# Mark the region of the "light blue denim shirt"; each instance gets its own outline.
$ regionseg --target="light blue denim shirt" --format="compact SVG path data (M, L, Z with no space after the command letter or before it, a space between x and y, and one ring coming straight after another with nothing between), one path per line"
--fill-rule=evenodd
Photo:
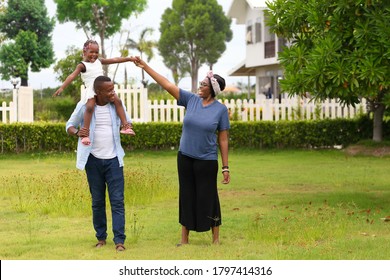
M115 106L112 102L109 105L111 117L115 148L120 166L124 165L123 159L125 154L120 141L120 126L121 122L116 112ZM77 152L77 156L76 167L81 170L84 170L89 156L91 152L94 141L94 135L92 132L90 135L91 145L87 146L81 143L81 138L78 139ZM85 104L79 101L76 107L66 124L66 131L68 131L68 128L72 126L77 127L82 127L84 120ZM96 123L95 112L92 117L90 127L90 131L94 131ZM126 111L125 107L126 117L129 123L132 121Z

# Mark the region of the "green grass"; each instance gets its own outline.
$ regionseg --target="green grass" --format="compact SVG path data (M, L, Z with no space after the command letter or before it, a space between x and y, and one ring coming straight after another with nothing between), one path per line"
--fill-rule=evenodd
M0 155L0 178L1 182L0 213L0 258L9 260L30 259L44 260L49 259L64 260L68 259L107 260L125 259L144 260L173 260L178 259L237 260L267 259L274 260L352 260L359 259L368 260L389 259L390 243L390 223L383 222L381 218L390 215L390 157L347 156L343 151L317 150L308 151L292 150L232 150L230 154L231 184L218 186L222 210L221 243L218 247L211 245L211 232L190 234L190 245L178 248L174 245L180 240L180 226L178 222L178 189L176 166L176 151L128 152L125 158L126 243L128 249L122 254L115 253L110 225L108 246L97 250L93 246L96 242L92 225L89 192L84 172L75 169L75 154L48 154Z

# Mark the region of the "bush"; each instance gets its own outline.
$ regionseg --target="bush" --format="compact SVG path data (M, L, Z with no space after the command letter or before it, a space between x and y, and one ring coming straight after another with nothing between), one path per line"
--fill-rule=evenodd
M52 121L63 122L67 120L70 116L76 106L76 102L70 97L59 97L55 98L34 99L34 120L41 121Z
M339 145L347 146L365 139L372 139L372 121L365 117L357 119L331 119L311 121L284 121L274 122L270 121L244 122L232 121L229 133L230 140L229 144L230 148L323 148ZM0 124L0 153L17 152L29 152L74 151L77 147L77 141L75 137L68 136L65 131L65 123L58 123L39 122L31 124ZM122 143L125 150L144 150L177 149L179 144L182 128L182 123L135 123L134 128L136 132L136 137L121 137ZM384 122L384 136L390 136L390 122Z

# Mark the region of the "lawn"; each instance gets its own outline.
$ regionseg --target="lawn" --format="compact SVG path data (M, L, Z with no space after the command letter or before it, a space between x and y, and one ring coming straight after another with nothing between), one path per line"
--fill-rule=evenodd
M122 255L115 252L110 226L107 247L94 249L95 240L92 226L89 194L84 172L75 169L75 154L44 154L0 155L1 196L0 201L0 259L5 260L118 260L259 260L388 260L390 255L390 224L382 219L390 214L390 157L348 156L343 150L231 150L230 154L231 184L218 186L222 210L221 245L211 245L211 233L191 233L189 246L175 247L180 238L180 227L178 223L177 194L176 151L140 151L128 152L125 158L127 250Z

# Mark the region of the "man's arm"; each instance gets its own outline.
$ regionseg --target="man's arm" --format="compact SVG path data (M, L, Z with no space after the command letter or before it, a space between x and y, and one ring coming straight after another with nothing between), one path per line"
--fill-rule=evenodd
M76 135L80 137L85 137L84 134L85 133L82 128L79 131L78 127L82 124L83 120L84 110L85 112L85 106L83 103L79 102L70 117L66 124L66 132L70 135Z

